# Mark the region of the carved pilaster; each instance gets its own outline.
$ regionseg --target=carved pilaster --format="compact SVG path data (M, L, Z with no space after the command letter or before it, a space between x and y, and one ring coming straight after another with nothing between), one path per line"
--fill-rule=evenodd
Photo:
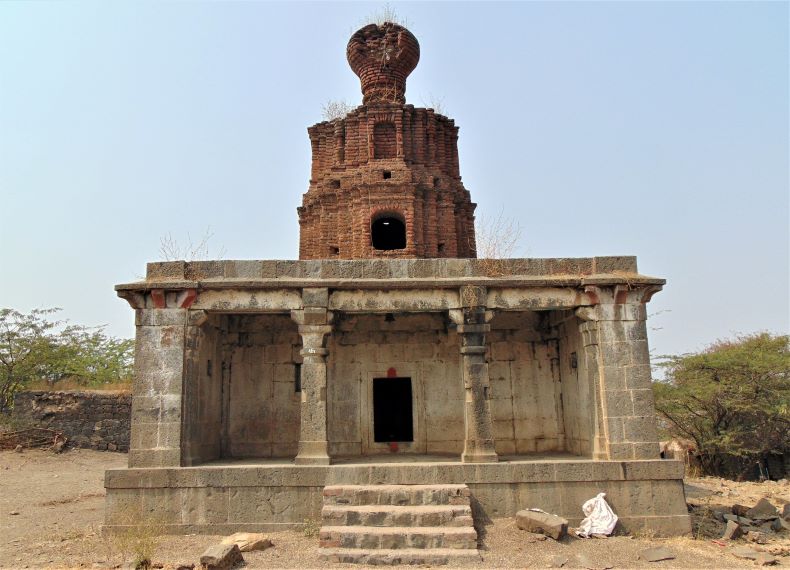
M464 410L465 428L465 440L462 461L471 463L494 462L498 460L495 448L492 419L489 400L490 387L488 365L485 358L486 348L486 333L490 331L489 322L493 314L482 306L469 306L485 298L485 289L478 287L466 287L461 290L462 305L468 305L462 309L454 309L449 312L450 319L457 325L457 331L461 340L462 369L465 394Z
M326 346L327 337L331 332L332 313L326 309L328 294L326 289L305 288L303 292L303 301L305 308L291 312L291 317L298 325L298 330L302 340L301 395L301 410L300 439L295 463L327 465L331 462L328 453L327 426L327 371L326 360L328 353Z

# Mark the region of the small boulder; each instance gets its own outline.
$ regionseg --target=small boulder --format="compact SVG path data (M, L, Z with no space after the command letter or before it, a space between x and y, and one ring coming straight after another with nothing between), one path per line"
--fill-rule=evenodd
M237 564L244 562L241 552L236 544L226 545L222 544L211 545L201 556L200 561L201 565L204 570L229 570Z
M761 498L756 505L747 511L745 516L752 519L765 520L774 518L779 516L778 509L765 498Z
M730 550L731 554L738 558L744 559L755 560L760 553L750 548L746 547L741 547Z
M527 510L521 510L516 513L516 521L518 528L534 533L544 534L558 541L567 534L568 521L561 517L541 511Z
M722 534L722 539L727 540L735 540L743 535L743 530L741 526L737 523L733 521L728 521L723 536Z
M23 451L23 447L21 444L17 444L14 449L15 452L18 453L22 453Z
M790 531L790 522L789 522L783 518L777 518L772 521L771 525L771 529L775 532Z
M782 510L782 518L787 521L790 521L790 503L785 503Z
M259 550L264 550L273 546L273 544L271 540L263 534L255 533L239 532L225 538L220 543L225 545L232 544L236 544L241 552L245 552Z
M569 560L568 556L558 555L552 558L549 564L548 568L561 568L567 564Z
M744 517L749 509L749 507L744 505L738 504L733 504L731 508L731 512L735 515L740 517Z
M674 552L664 547L654 547L643 550L638 553L638 558L650 562L656 562L664 560L676 559Z

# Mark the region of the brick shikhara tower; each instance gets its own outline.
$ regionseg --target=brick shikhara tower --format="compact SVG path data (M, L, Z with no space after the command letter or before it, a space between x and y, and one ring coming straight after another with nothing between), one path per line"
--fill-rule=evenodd
M300 259L423 258L476 258L474 223L475 206L461 181L457 149L458 129L452 120L430 109L414 107L405 103L406 79L419 62L419 42L405 27L388 22L365 26L352 36L347 47L347 58L352 70L360 77L363 96L363 104L342 118L318 123L308 129L312 150L312 168L309 188L298 211L300 227Z

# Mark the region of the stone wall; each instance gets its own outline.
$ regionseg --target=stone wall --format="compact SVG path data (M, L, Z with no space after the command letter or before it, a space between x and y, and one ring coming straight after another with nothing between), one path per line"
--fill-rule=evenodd
M22 424L62 431L68 439L68 445L76 447L125 452L129 450L131 405L131 394L124 392L64 392L31 391L17 393L14 399L14 417Z

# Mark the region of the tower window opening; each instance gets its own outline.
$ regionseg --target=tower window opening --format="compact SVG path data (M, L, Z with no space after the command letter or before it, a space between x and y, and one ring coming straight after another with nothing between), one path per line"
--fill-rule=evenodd
M383 170L383 178L386 179L391 179L392 175L391 171L389 171L385 170L384 172Z
M391 215L386 215L373 220L371 227L371 236L374 249L381 250L391 250L404 249L406 246L406 230L405 223L400 219Z
M440 186L441 179L437 177L434 177L433 180L433 185L436 189L437 188Z
M340 180L331 180L330 183L330 187L333 189L339 189L341 185Z

